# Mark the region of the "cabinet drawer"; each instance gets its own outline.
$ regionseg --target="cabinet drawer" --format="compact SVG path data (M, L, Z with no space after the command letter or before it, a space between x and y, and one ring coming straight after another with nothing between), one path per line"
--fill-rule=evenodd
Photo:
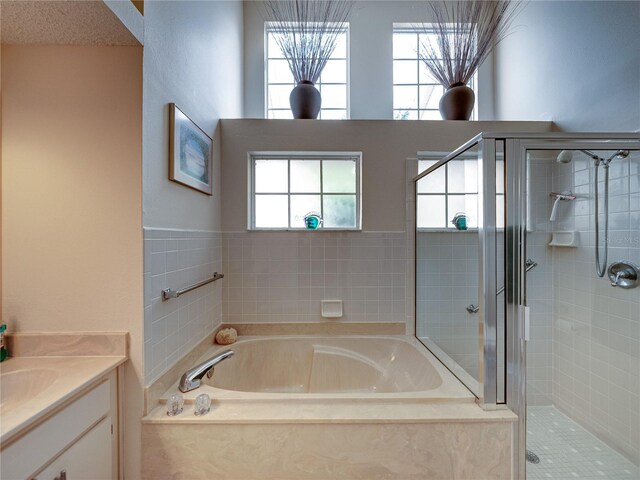
M107 417L83 436L59 457L48 467L36 476L34 480L53 480L61 475L61 471L65 472L66 480L112 480L111 418Z
M108 379L49 418L6 448L1 451L1 470L0 477L4 480L23 480L29 478L43 466L78 438L92 426L110 413L111 385Z

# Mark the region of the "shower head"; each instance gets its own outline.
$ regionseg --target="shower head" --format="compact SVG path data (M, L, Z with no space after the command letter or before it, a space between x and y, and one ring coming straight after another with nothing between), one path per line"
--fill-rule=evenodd
M609 162L614 159L624 159L628 157L629 155L629 150L618 150L606 161Z

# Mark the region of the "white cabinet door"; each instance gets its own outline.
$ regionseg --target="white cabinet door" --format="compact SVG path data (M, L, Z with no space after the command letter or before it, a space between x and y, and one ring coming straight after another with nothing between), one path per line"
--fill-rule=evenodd
M66 480L113 480L112 461L111 417L107 417L83 436L42 472L36 476L36 480L53 480L61 477L61 471L66 472Z

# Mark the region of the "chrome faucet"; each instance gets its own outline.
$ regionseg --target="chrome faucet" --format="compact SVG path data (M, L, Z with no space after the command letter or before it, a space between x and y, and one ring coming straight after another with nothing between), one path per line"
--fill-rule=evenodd
M234 355L233 350L226 350L194 367L183 374L179 383L179 390L184 393L190 391L199 387L205 374L206 374L209 379L213 374L215 365Z

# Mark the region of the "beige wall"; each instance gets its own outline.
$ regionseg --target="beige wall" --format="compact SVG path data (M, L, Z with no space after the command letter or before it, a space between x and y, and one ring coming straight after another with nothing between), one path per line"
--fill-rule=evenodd
M137 47L2 46L2 259L3 291L2 320L8 322L10 331L33 332L78 331L129 331L131 336L130 361L126 366L125 417L128 450L139 444L142 404L143 250L141 222L142 49ZM125 462L136 458L128 455Z
M405 231L405 158L416 156L417 151L446 151L454 149L481 131L526 132L545 132L551 128L551 122L472 122L418 121L315 121L222 120L222 230L226 232L233 231L245 231L247 224L247 152L260 150L271 151L363 151L362 176L363 231Z

